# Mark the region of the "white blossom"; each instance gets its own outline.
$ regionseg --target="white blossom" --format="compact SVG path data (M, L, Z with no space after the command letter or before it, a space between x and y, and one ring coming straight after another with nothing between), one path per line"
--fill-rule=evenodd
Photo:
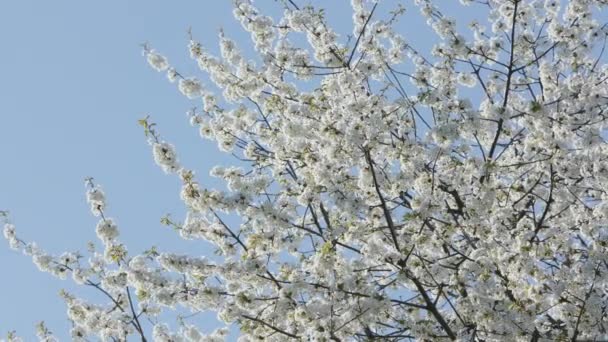
M153 50L152 50L147 53L147 60L150 65L153 68L157 71L164 71L168 69L169 65L167 59L163 56L157 53Z
M179 165L177 160L177 156L173 146L171 144L165 142L153 143L153 154L155 162L167 173L175 172L179 169Z
M187 78L179 80L179 88L180 92L189 98L192 99L200 97L202 93L202 87L199 81L195 78Z
M114 240L119 234L118 229L116 225L112 219L103 219L98 222L97 226L96 231L98 238L104 242L104 243L108 243Z

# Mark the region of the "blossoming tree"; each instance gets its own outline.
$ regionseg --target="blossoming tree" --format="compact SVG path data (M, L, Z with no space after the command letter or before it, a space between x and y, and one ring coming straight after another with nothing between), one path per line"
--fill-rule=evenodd
M179 307L194 311L214 310L225 323L238 325L242 341L287 340L543 341L608 339L608 148L603 137L608 111L608 66L603 56L608 28L598 17L608 4L607 0L460 0L487 13L487 21L471 23L465 33L430 0L416 0L388 10L382 2L352 1L354 27L350 39L340 39L328 24L322 10L287 0L281 19L262 15L249 0L234 0L234 16L251 35L259 60L247 61L232 40L220 33L221 56L212 56L191 36L190 56L222 91L222 101L195 77L180 74L163 55L146 46L144 52L150 65L176 83L186 97L202 100L202 109L191 112L191 121L203 137L216 140L220 149L239 158L238 167L212 169L211 174L227 181L228 191L213 190L198 182L194 172L179 163L174 147L163 139L150 117L140 121L153 151L154 160L166 172L182 179L181 197L189 212L183 220L160 219L183 238L212 241L221 257L220 263L198 255L175 255L155 249L133 256L119 240L119 229L106 210L106 195L92 179L87 179L87 200L99 222L96 229L103 251L90 246L88 258L72 252L54 256L19 238L8 218L3 232L11 247L23 250L41 270L99 290L107 299L107 305L93 304L64 292L73 339L125 340L128 336L163 341L217 341L226 339L227 329L205 332L187 322L171 328L159 320L160 313ZM394 27L404 11L418 8L439 39L431 51L418 51ZM38 328L41 339L54 340L43 324Z

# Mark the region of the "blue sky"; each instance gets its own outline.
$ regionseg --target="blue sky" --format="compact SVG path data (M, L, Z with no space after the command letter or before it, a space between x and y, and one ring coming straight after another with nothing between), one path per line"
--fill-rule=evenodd
M176 252L210 253L204 242L183 242L170 230L159 224L159 217L169 212L180 218L184 207L179 200L179 182L156 167L137 120L149 112L159 125L164 136L180 148L182 162L196 169L205 171L215 164L229 161L210 142L201 140L196 129L189 126L185 113L194 103L186 99L161 75L149 68L141 54L140 42L148 41L166 53L174 63L187 73L195 72L195 65L187 56L187 29L190 25L201 41L215 48L216 34L220 26L232 25L230 2L180 1L177 6L161 1L106 1L102 2L21 0L0 3L0 40L3 45L0 61L3 76L0 80L0 145L3 151L0 172L0 208L9 210L21 236L27 240L35 240L50 252L59 253L65 250L86 250L86 241L95 240L95 218L90 215L85 199L84 177L93 176L105 189L109 203L108 214L116 219L121 227L122 238L132 251L141 251L154 244ZM57 294L61 288L72 289L71 281L61 281L38 271L29 258L10 250L4 243L0 250L0 268L4 272L0 286L0 335L14 328L28 340L32 340L35 322L43 319L58 336L65 336L68 329L64 304ZM201 172L202 180L208 179L207 172ZM93 294L87 288L83 294Z
M200 139L195 128L190 127L185 112L196 103L185 98L161 75L149 68L141 54L140 43L147 42L166 55L182 74L201 75L187 54L187 28L191 26L196 37L211 50L217 50L217 31L222 26L228 35L250 47L247 37L232 18L230 1L204 1L184 0L177 2L150 0L88 2L75 0L53 1L18 0L0 2L0 39L2 43L0 89L0 143L2 149L0 165L0 209L9 209L20 236L26 240L35 240L49 252L58 253L68 250L86 251L86 242L95 240L95 218L91 216L85 200L84 177L91 176L105 188L109 203L107 214L118 221L123 240L132 252L139 252L155 244L162 251L210 254L209 246L201 242L184 242L158 221L167 212L180 219L185 211L179 197L179 181L166 175L156 166L137 120L150 113L164 137L176 145L183 164L198 170L202 183L212 182L207 172L213 165L234 163L232 159L218 152L214 144ZM0 245L0 268L3 273L0 283L0 336L13 329L28 340L32 340L35 322L42 320L60 337L65 337L69 326L65 314L65 305L57 294L61 288L74 289L70 281L61 281L38 271L29 258ZM332 21L344 29L351 23L348 1L323 2ZM409 21L402 24L415 32L406 39L421 42L429 38L420 21ZM211 328L213 314L199 316L192 322ZM272 0L261 2L276 14L280 6ZM94 290L84 289L77 292L89 296ZM450 0L449 8L455 8L456 0Z

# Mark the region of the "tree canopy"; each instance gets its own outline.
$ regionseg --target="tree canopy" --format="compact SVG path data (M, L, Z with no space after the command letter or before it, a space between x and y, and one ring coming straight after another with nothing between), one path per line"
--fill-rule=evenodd
M166 215L161 220L183 238L207 240L215 245L220 261L199 255L177 255L163 251L162 245L134 256L120 240L119 228L106 209L106 194L92 178L87 179L87 201L99 222L96 229L101 245L89 245L87 256L71 252L52 256L36 245L20 239L7 215L3 233L12 248L23 250L41 270L99 290L108 301L102 306L64 292L73 340L99 339L120 342L128 337L164 341L223 341L228 333L227 327L206 333L184 319L176 328L159 319L161 313L183 308L195 312L213 310L228 325L238 325L241 340L382 341L570 341L608 339L608 148L605 137L608 102L608 66L604 54L608 32L605 0L460 0L464 12L473 6L487 15L463 29L441 9L440 1L416 0L389 8L384 2L352 0L353 35L342 37L333 30L321 8L289 0L277 3L285 9L280 17L267 16L246 0L234 0L234 17L251 36L257 60L245 59L237 43L220 31L220 56L211 55L190 33L189 55L222 93L215 92L195 75L185 75L174 68L163 54L146 44L143 55L153 69L166 75L184 95L201 103L189 117L203 138L216 140L219 149L235 156L235 167L213 167L211 175L225 181L228 190L212 189L199 182L193 170L180 163L175 146L165 140L151 116L139 120L159 168L181 180L181 198L189 213L181 220ZM400 32L394 27L406 11L418 11L438 38L431 50L420 51L407 40L417 32ZM42 324L38 330L41 340L54 341L52 333Z

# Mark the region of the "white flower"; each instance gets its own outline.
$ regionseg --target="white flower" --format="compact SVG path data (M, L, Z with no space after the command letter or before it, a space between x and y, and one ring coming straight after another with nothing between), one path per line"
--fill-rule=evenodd
M35 254L32 258L33 261L36 266L42 271L48 272L50 269L51 262L53 262L53 258L49 255L40 253L41 254Z
M199 81L195 78L186 78L184 79L180 79L179 84L179 90L186 96L191 99L193 99L202 96L202 87Z
M227 336L229 332L227 328L221 328L214 330L211 335L206 336L202 337L201 341L208 342L221 342L226 341Z
M476 81L475 76L469 73L459 73L457 77L457 81L461 84L467 87L474 87L476 83Z
M552 15L554 15L558 13L560 8L560 1L556 0L545 0L545 8L548 13Z
M78 284L81 285L85 284L87 280L89 275L87 270L81 268L77 268L73 270L72 275L73 280Z
M152 336L154 340L154 341L163 342L180 342L184 339L180 337L173 334L169 331L169 327L165 324L156 324L153 328Z
M173 68L168 68L167 72L167 76L168 80L172 83L176 81L179 75L177 71Z
M214 131L212 125L211 125L207 122L202 122L200 125L199 134L200 132L201 137L208 139L212 139L214 136Z
M164 142L159 143L153 143L153 153L155 162L167 173L175 172L179 169L179 165L177 160L177 156L173 146L171 144Z
M152 50L147 53L147 60L150 65L156 70L160 72L166 70L169 66L167 59L163 56L157 53L153 50Z
M97 223L96 231L98 238L106 244L110 242L116 238L119 234L118 229L116 225L112 219L102 219Z
M87 200L90 205L92 212L94 216L100 216L106 206L105 196L103 192L100 187L96 186L87 192Z
M70 335L72 339L72 341L80 342L81 341L86 341L86 338L87 334L85 329L84 329L80 326L74 326L70 331Z
M5 238L8 242L9 243L9 247L12 249L18 250L20 246L20 244L15 232L15 226L7 222L4 226L3 233Z
M12 224L7 223L4 226L3 232L5 239L9 240L15 238L16 235L15 230L15 226Z
M142 255L140 255L133 257L129 262L129 267L134 270L142 270L146 268L146 257Z
M202 341L203 337L203 336L200 332L195 326L189 325L185 327L184 332L185 337L190 341L194 342L195 341Z

